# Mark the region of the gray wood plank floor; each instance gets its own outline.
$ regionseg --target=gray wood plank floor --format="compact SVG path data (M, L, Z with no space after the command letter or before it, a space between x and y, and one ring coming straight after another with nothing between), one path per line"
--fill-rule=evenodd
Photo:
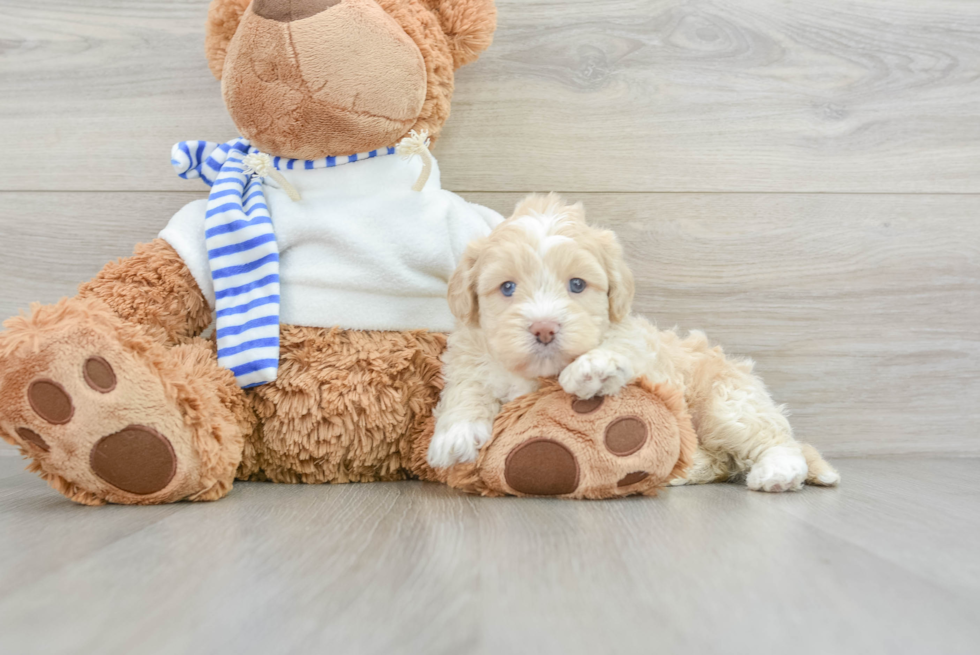
M838 460L846 485L779 495L757 494L735 485L669 489L658 498L595 502L471 498L437 485L414 483L332 486L241 484L223 502L147 507L78 507L50 491L12 456L0 461L0 653L119 653L567 653L687 652L692 653L976 653L980 647L980 492L978 459L908 458Z

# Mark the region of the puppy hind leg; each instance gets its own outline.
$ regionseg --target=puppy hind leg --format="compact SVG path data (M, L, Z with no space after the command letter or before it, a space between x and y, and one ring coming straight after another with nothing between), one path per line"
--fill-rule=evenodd
M809 444L801 443L802 451L808 466L808 473L805 483L818 486L835 486L839 484L841 477L837 470L827 462L823 458L815 448Z
M751 490L778 492L800 489L808 474L807 462L800 445L793 437L791 428L782 408L774 403L761 380L751 374L751 363L727 361L725 371L715 378L710 392L702 402L703 406L695 409L699 437L704 448L717 456L723 453L729 456L733 466L731 475L747 472L746 483Z
M708 484L716 482L722 482L729 479L731 469L726 458L719 458L711 455L699 448L695 453L692 463L683 477L669 481L669 486L674 486Z

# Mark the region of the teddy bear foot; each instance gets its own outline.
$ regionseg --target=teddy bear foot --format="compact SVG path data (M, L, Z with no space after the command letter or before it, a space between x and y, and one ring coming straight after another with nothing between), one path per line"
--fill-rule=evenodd
M682 474L690 463L697 445L696 437L681 392L639 380L612 396L581 400L564 392L556 383L552 383L505 406L495 424L493 438L481 451L475 464L456 466L449 470L446 480L450 485L471 492L487 495L551 496L594 499L638 495L653 495L668 482Z
M6 321L7 330L0 335L0 434L34 461L30 467L68 498L84 504L160 504L185 499L216 499L228 493L239 462L248 417L231 373L218 367L208 343L199 340L170 349L150 337L145 330L120 319L98 300L70 299L53 306L35 307L31 314Z

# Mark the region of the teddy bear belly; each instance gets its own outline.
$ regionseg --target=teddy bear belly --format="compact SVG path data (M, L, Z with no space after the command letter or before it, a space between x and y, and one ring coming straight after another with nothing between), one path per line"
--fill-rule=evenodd
M425 331L366 331L282 326L280 366L277 381L248 391L260 423L246 441L238 478L293 483L334 483L394 480L408 478L412 448L437 402L442 385L440 357L445 347L445 334Z

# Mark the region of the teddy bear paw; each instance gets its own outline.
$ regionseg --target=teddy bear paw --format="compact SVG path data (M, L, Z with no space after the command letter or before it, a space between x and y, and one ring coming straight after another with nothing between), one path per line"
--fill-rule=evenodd
M504 406L492 441L480 452L477 466L483 486L476 489L479 493L576 498L604 498L653 493L683 472L696 449L696 437L680 393L641 381L625 386L616 396L596 395L586 400L567 393L551 381L538 391Z
M38 308L32 316L9 321L0 348L5 354L0 370L0 433L32 459L52 486L74 500L88 504L116 503L143 504L166 502L213 490L214 484L201 479L200 454L179 405L173 383L183 383L178 379L166 379L166 361L175 359L167 348L141 337L135 326L127 327L107 309L73 300L55 308Z

